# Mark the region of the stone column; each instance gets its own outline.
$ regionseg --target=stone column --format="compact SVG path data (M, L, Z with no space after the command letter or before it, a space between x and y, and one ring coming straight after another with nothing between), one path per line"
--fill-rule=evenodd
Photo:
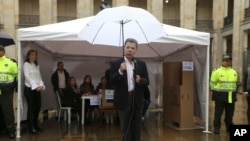
M8 33L16 42L15 19L15 0L2 0L2 9L1 13L3 22L3 32L4 32ZM11 45L6 48L6 56L16 59L17 57L17 52L15 46L16 45Z
M39 6L40 14L39 12L40 18L40 25L48 24L57 22L57 0L39 0Z
M147 0L147 10L152 14L161 22L163 22L163 1L161 0Z
M241 46L240 41L241 38L240 38L242 34L240 34L240 29L241 25L240 25L242 20L244 16L244 13L240 10L243 9L244 9L244 5L243 1L240 1L236 2L235 0L234 4L233 19L233 45L232 50L233 62L233 67L239 71L239 73L242 74L243 58L243 46ZM239 75L241 76L243 75Z
M213 68L215 68L221 65L221 59L223 52L223 45L221 31L222 26L223 28L223 20L225 15L224 14L224 9L223 11L225 5L223 1L213 1L213 22L214 32L213 36L212 51L211 51L213 55L212 61L214 63L212 64Z
M180 22L181 27L189 29L194 29L195 27L196 19L195 21L196 17L196 0L180 0L180 13L181 11L180 16L181 16L180 18L181 24Z
M112 0L112 7L121 6L125 5L129 5L129 0Z
M78 0L77 3L77 18L81 18L91 16L93 15L93 10L94 12L93 8L94 0Z

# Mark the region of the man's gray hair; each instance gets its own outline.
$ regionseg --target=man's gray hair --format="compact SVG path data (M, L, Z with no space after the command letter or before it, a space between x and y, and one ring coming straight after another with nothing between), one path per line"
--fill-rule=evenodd
M138 43L136 39L132 38L127 38L125 42L125 46L127 42L134 43L136 44L136 50L138 47Z

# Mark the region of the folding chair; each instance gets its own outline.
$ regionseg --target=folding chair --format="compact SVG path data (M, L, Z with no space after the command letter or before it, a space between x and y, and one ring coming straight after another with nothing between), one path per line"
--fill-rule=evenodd
M61 103L60 92L58 91L56 91L56 95L58 104L59 105L58 114L58 122L60 122L61 111L65 112L64 113L64 118L66 121L66 116L68 120L68 124L71 124L71 110L74 108L70 107L66 107L61 105ZM77 114L77 116L79 122L79 117ZM61 94L62 96L62 91ZM67 113L67 116L66 115Z

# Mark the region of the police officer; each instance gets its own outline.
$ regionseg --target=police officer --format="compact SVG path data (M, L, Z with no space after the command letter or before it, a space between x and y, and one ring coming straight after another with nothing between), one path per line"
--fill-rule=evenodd
M220 133L221 122L221 118L224 108L225 110L225 120L224 120L226 127L228 133L229 131L229 126L232 124L234 111L236 99L237 83L238 79L238 75L236 71L232 67L231 69L231 64L232 58L228 55L224 55L222 61L222 65L218 68L212 71L211 77L210 80L210 86L212 90L212 100L215 101L214 119L213 123L214 127L214 131L215 135Z
M5 124L7 128L9 134L9 138L15 138L15 129L14 120L13 101L13 96L15 85L15 80L17 76L18 68L17 69L17 64L10 59L5 56L5 50L3 46L1 44L0 47L0 105L3 112Z

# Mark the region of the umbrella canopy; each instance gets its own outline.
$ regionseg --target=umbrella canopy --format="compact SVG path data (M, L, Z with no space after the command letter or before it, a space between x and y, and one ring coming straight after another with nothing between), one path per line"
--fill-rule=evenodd
M124 46L124 39L131 38L135 38L139 44L146 44L151 42L161 37L165 37L166 35L163 28L161 23L151 14L147 11L143 9L139 8L124 6L119 6L121 7L107 8L99 12L83 29L77 36L82 39L87 41L92 44L115 46L121 47Z
M0 30L0 45L4 46L3 47L15 44L15 43L12 37L6 33L5 32L1 32Z

